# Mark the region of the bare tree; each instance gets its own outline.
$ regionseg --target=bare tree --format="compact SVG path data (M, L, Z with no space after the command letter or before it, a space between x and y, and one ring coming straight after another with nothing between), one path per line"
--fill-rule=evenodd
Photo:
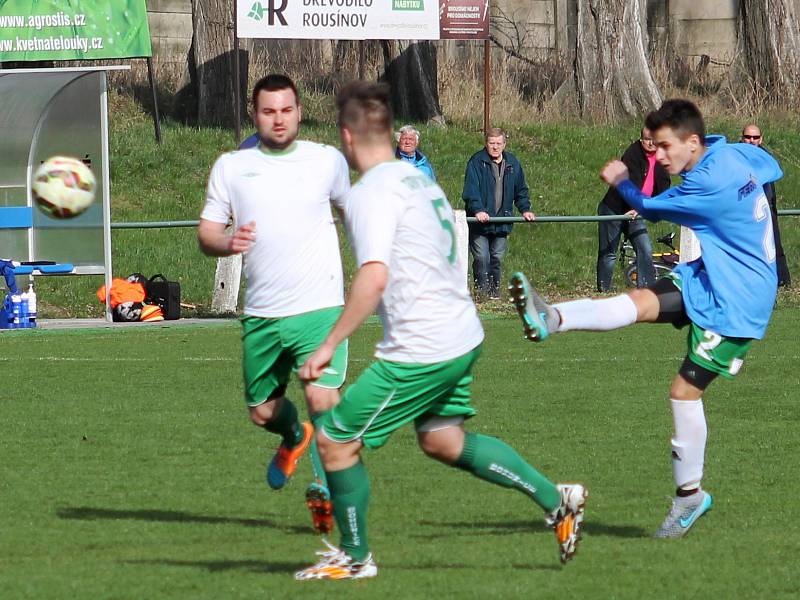
M193 39L192 44L193 78L197 99L197 123L207 125L223 125L230 126L233 122L234 98L234 60L232 31L233 25L232 3L227 0L192 0ZM240 52L241 85L246 89L248 66L246 53ZM242 93L243 102L246 95Z
M501 5L493 4L491 14L491 28L493 32L491 36L499 47L511 49L520 54L524 54L525 50L533 36L532 26L525 20L521 10L512 9L507 12Z
M800 33L793 0L740 0L739 27L739 68L743 70L750 85L750 92L760 101L766 100L768 103L785 102L793 103L798 97L798 84L800 84Z
M574 75L562 87L556 95L556 101L562 104L572 104L580 116L606 122L625 116L640 115L658 106L662 100L660 91L652 76L647 56L647 37L644 19L646 0L577 0L577 26Z
M381 42L383 50L385 71L382 79L391 85L393 107L397 117L421 121L445 122L439 102L437 71L437 48L430 42L388 40Z
M537 48L535 24L529 20L528 13L532 8L518 8L507 11L500 6L494 4L491 15L491 31L489 38L493 44L514 60L501 63L501 68L507 69L525 100L534 103L541 108L561 86L568 76L567 67L573 61L568 61L555 49Z

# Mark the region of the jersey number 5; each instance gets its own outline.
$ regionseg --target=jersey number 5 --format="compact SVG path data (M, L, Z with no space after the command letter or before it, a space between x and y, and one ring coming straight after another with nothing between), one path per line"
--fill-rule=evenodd
M774 262L776 258L776 252L774 235L769 204L766 195L761 193L756 200L754 215L756 222L760 222L766 220L766 226L762 242L763 249L768 263Z
M432 204L442 227L449 235L451 240L450 251L448 257L448 262L451 264L455 263L457 254L457 246L454 226L452 222L449 218L448 212L446 208L446 202L444 198L439 198L432 200Z

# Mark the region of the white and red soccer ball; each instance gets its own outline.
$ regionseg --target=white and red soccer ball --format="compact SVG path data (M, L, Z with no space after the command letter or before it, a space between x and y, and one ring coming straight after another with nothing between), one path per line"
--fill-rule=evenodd
M61 219L71 218L80 215L89 208L95 199L96 189L96 180L90 168L80 160L76 158L61 156L54 156L43 162L35 172L32 184L32 197L41 211L54 218Z

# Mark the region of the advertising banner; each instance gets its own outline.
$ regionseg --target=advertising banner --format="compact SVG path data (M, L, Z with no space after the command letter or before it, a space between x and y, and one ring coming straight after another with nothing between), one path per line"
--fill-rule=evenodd
M83 60L149 57L152 53L145 0L0 0L0 62L15 61Z
M489 39L489 0L439 0L440 6L439 16L440 20L440 39Z
M439 0L237 0L237 30L240 38L313 39L344 39L349 40L388 39L439 39L440 33L439 18Z

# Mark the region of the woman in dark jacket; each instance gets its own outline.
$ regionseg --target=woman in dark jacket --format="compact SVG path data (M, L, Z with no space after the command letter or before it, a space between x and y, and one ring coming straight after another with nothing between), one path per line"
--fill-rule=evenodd
M598 225L599 238L597 264L597 291L604 292L610 290L621 236L624 231L634 248L637 264L637 288L647 287L656 281L652 258L652 246L645 222L641 219L627 221L601 221ZM623 155L621 161L628 167L630 179L639 189L649 196L658 195L670 187L671 183L669 174L655 159L656 148L649 130L643 127L640 139L630 145ZM637 215L613 187L609 187L608 191L598 206L598 215L627 215L632 218Z

